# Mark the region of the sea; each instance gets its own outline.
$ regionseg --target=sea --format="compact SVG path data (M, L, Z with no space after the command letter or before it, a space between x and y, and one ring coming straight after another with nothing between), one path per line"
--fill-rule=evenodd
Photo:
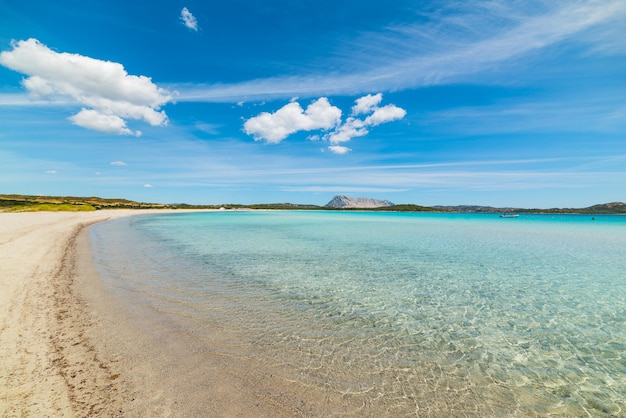
M209 349L216 340L227 355L254 360L258 366L257 372L286 382L299 389L337 400L311 415L368 416L626 416L626 215L548 215L522 214L516 218L502 218L497 214L419 213L311 211L218 211L214 212L162 214L121 218L91 227L94 260L103 281L120 294L126 294L125 303L147 306Z

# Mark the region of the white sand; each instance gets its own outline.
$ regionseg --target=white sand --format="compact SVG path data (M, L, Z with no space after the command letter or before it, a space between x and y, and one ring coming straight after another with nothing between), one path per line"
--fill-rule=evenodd
M240 360L225 358L204 349L196 352L192 341L172 334L173 330L154 322L137 323L137 317L129 313L111 293L106 291L93 265L86 225L118 217L166 211L138 210L114 210L79 213L0 213L0 417L145 416L300 416L309 415L301 397L291 393L289 382L268 380L268 376L243 368Z
M148 212L121 210L78 213L63 212L0 213L0 416L65 416L99 414L114 415L115 404L125 400L102 389L112 389L118 376L109 369L104 359L99 359L93 347L81 334L86 325L81 317L79 323L73 323L68 314L75 311L65 304L73 305L67 277L74 267L68 249L83 226L117 217ZM87 409L78 412L80 404Z

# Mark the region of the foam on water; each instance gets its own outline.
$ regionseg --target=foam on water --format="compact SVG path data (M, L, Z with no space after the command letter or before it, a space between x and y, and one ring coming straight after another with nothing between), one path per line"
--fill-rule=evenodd
M230 355L252 358L266 369L298 386L339 396L347 407L325 413L402 415L406 414L619 416L626 413L626 217L609 216L524 216L514 219L501 219L496 215L461 215L277 211L273 212L231 212L161 215L117 220L92 227L96 262L106 281L168 315L183 318L190 332L209 346L218 333L227 344L220 347Z

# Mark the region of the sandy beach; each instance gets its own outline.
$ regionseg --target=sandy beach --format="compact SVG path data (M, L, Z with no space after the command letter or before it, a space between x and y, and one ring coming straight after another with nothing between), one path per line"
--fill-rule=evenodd
M160 328L158 323L138 323L129 311L122 309L111 293L105 290L92 262L88 231L89 225L118 217L151 213L147 211L114 210L83 213L0 213L0 370L0 417L45 416L308 416L294 400L281 400L281 387L274 387L271 396L259 389L267 386L267 382L255 382L255 375L244 377L232 372L233 360L194 349L193 342L186 340L184 335L171 335L171 328Z

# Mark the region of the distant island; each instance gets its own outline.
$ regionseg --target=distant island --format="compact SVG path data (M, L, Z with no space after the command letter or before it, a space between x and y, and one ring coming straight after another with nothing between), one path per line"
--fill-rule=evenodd
M337 209L347 209L356 208L360 209L369 208L376 208L394 206L394 204L387 200L380 200L369 198L354 198L342 195L337 195L330 201L325 205L325 207Z
M354 209L363 210L409 212L447 212L470 213L542 213L581 214L626 214L626 204L621 202L615 202L603 204L599 204L584 208L552 208L548 209L528 208L498 207L470 205L448 206L423 206L412 204L395 204L387 200L380 200L368 198L355 198L342 195L337 195L326 204L324 208L343 210L349 210Z
M595 205L583 208L552 208L548 209L501 207L467 205L451 206L422 206L414 204L395 204L387 200L381 200L364 197L352 197L341 195L335 196L325 205L283 203L257 204L244 205L240 204L196 205L181 203L170 204L137 202L125 199L118 199L94 197L48 196L40 196L9 194L0 194L0 212L41 211L90 211L106 209L249 209L282 210L328 210L345 211L356 210L379 211L408 212L446 212L469 213L513 213L570 214L626 214L626 203L616 202Z

